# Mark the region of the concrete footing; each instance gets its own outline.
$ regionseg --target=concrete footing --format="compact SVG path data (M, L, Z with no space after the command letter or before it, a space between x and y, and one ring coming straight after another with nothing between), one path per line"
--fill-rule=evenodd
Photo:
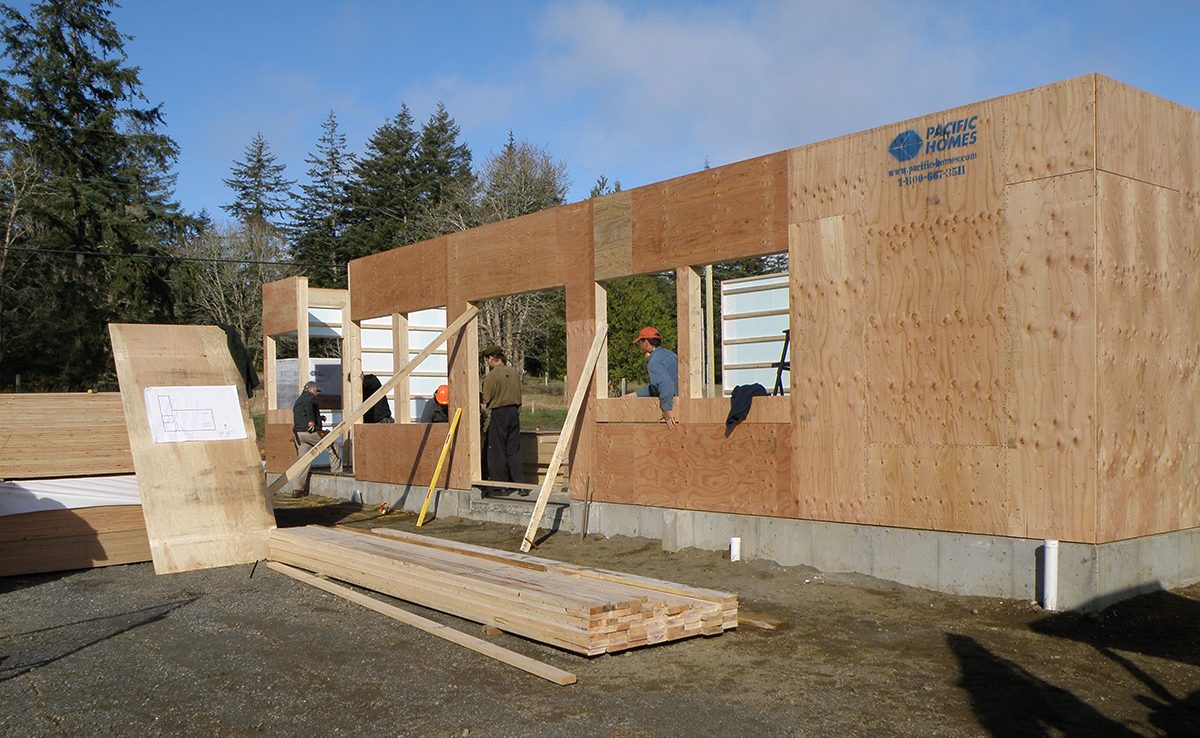
M731 538L740 537L742 560L765 559L785 566L806 565L824 572L851 572L946 593L1044 601L1041 589L1044 541L1038 540L682 510L593 502L588 512L588 534L635 536L661 540L667 552L691 547L707 550L728 550ZM1190 585L1200 580L1200 528L1104 544L1059 543L1057 604L1060 609L1097 610L1136 594ZM527 497L489 498L475 490L441 490L430 505L434 515L526 526L537 494ZM385 502L405 510L419 512L426 489L367 482L315 473L309 486L314 493L375 506ZM583 503L553 497L542 521L543 528L577 533L583 519Z

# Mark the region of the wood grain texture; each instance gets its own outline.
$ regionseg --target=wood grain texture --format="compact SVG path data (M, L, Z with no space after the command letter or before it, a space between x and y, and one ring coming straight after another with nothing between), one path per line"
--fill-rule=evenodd
M1003 176L1006 184L1014 184L1043 178L1093 170L1096 162L1095 136L1096 130L1096 75L1086 75L1052 85L1037 88L1002 98L1008 141L1005 150Z
M660 183L631 190L633 273L641 274L672 269L682 265L701 265L749 256L785 252L787 248L788 192L788 156L785 151L687 175Z
M631 274L633 269L632 250L631 191L623 191L595 199L594 204L594 272L596 280L607 280Z
M297 331L301 313L299 309L301 302L300 298L301 284L308 282L304 277L290 277L284 279L264 284L262 288L263 308L263 334L269 336L280 335Z
M448 423L424 424L360 424L355 426L355 460L354 475L357 480L424 487L429 484L449 427ZM454 453L454 446L463 438L462 421L442 474L442 479L450 479L455 460L462 457Z
M1011 408L1013 423L1011 486L1025 498L1022 504L1027 536L1094 543L1096 511L1096 311L1094 215L1094 173L1088 172L1011 185L1008 195L1013 382Z
M560 266L564 254L559 254L558 221L561 208L555 208L449 235L449 293L465 300L475 300L541 290L564 285L564 281Z
M1200 396L1200 314L1200 289L1197 285L1200 255L1182 220L1186 210L1178 191L1102 172L1097 177L1097 289L1098 392L1097 399L1099 498L1098 541L1105 542L1200 525L1200 481L1196 445L1200 438L1200 417L1193 399Z
M117 505L67 509L47 510L0 517L0 577L56 571L65 571L103 566L148 561L151 557L141 505Z
M869 369L864 346L867 314L866 234L859 215L833 216L790 227L791 351L791 483L800 518L861 522L879 519L865 507L866 429Z
M253 562L266 557L267 535L275 524L248 410L244 386L228 351L225 333L216 327L110 324L110 333L135 467L156 574ZM148 386L227 386L237 387L247 439L156 444L152 439L142 392Z
M460 421L459 436L451 453L450 469L446 479L447 487L455 489L469 489L473 480L481 478L481 466L482 452L480 418L480 380L481 360L479 355L478 320L471 320L457 335L450 338L446 345L448 365L448 385L450 393L448 412L452 415L456 408L463 407L463 416ZM447 321L452 322L473 306L452 294L447 309Z
M24 394L0 394L0 416L4 421L0 428L0 479L25 479L131 473L133 464L120 393L28 393Z
M861 135L853 135L789 150L789 223L802 223L864 211L866 200L872 193L873 187L868 184L865 151Z
M438 237L350 261L348 271L351 320L358 321L385 316L395 313L406 313L443 306L447 303L448 237Z
M264 442L267 465L266 470L274 474L283 474L297 458L297 452L293 437L293 423L290 418L291 410L274 412L287 412L289 417L285 422L267 422L264 426Z
M1096 126L1097 168L1103 171L1177 190L1188 185L1190 171L1194 171L1197 142L1190 122L1197 115L1197 111L1096 74Z
M599 424L597 428L597 454L608 461L598 467L591 480L592 499L598 501L794 518L797 511L790 492L790 427L785 424L762 424L740 427L727 439L723 424L680 424L673 432L664 425L636 424Z

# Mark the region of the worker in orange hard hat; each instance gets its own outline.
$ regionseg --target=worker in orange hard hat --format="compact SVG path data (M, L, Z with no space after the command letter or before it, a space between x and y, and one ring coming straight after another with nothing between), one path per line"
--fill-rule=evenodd
M652 326L645 326L632 342L640 347L646 357L649 383L640 390L626 394L626 398L639 397L658 397L663 418L669 429L674 429L676 424L673 408L674 399L678 394L678 360L676 354L662 346L662 337L658 330Z
M432 411L431 422L437 423L449 421L448 405L449 399L449 390L448 385L442 384L435 390L434 397L434 407Z

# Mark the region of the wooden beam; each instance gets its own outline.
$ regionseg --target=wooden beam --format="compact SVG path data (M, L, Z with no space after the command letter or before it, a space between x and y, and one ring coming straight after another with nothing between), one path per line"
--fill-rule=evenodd
M272 561L267 564L272 570L375 611L425 632L520 669L534 675L560 685L569 685L578 681L575 675L475 637L460 632L449 627L341 586L288 565Z
M589 383L592 381L597 360L606 342L607 332L607 323L597 322L596 334L584 364L579 380L572 398L566 418L543 482L526 532L521 545L521 551L528 552L531 548L549 497L551 488L566 450L569 446L580 410L583 405Z
M295 479L318 455L326 450L354 424L359 421L374 404L384 397L449 338L475 317L478 311L474 306L470 306L455 321L425 347L422 352L393 374L393 376L351 413L343 416L343 421L287 469L288 470L270 486L269 491L274 494Z

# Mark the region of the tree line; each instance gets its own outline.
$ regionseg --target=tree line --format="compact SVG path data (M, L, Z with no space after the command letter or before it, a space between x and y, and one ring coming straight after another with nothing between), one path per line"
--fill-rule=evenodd
M256 362L261 358L261 284L291 275L304 274L315 287L345 288L348 261L417 241L564 204L569 184L566 165L541 148L510 136L502 148L476 167L454 119L442 104L419 126L405 105L374 132L361 153L350 152L334 111L328 114L306 163L306 181L297 187L262 135L254 135L224 181L233 194L220 221L207 212L187 213L174 197L174 169L180 149L164 131L163 106L150 104L142 92L137 68L126 61L124 36L111 19L112 0L42 0L25 13L0 4L0 37L5 49L0 77L0 388L43 390L113 389L115 378L107 330L109 322L202 323L233 327ZM491 299L480 304L480 341L501 345L518 366L558 378L565 374L565 299L561 290ZM609 296L610 333L619 340L645 323L656 323L674 345L674 278L647 276L613 283ZM645 379L641 357L614 339L610 370L614 376ZM592 197L619 191L621 183L598 179Z

